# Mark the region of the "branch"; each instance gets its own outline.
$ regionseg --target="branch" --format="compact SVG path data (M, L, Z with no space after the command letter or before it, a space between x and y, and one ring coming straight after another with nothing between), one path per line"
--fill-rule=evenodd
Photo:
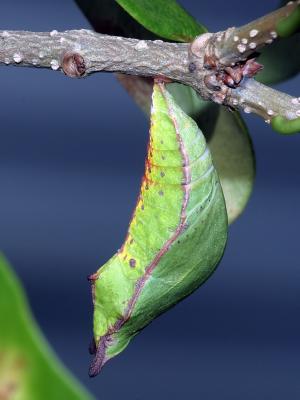
M21 31L0 31L0 63L10 65L50 68L54 70L61 70L70 77L82 77L99 71L116 72L144 76L161 76L193 86L201 94L203 83L195 81L188 69L188 44L169 43L158 40L148 41L99 34L92 31L82 29L62 32L53 31L49 33L40 33Z
M289 36L299 29L300 23L300 1L291 2L285 6L267 15L238 28L231 28L226 31L217 35L215 46L215 50L221 63L229 66L233 63L235 63L242 59L246 60L255 51L261 50L264 46L272 44L277 38ZM226 34L226 41L222 40L222 35Z
M281 116L287 120L293 120L300 117L300 98L294 98L286 94L266 86L252 79L245 79L242 85L233 91L232 91L230 96L227 100L227 104L235 108L239 108L248 113L254 113L263 118L269 124L273 118L277 116Z
M230 28L223 32L207 33L198 37L191 43L171 43L160 41L140 40L99 34L85 29L61 32L39 33L20 31L0 31L0 64L49 68L62 71L69 77L85 77L93 73L102 71L115 72L147 77L159 77L166 81L175 81L190 86L197 91L202 98L234 108L241 108L246 112L256 113L268 122L276 118L280 123L271 124L278 131L286 122L290 125L284 130L300 129L300 98L295 98L274 90L256 82L253 78L263 67L255 61L257 49L269 44L278 37L293 33L300 26L300 0L297 0L266 16L239 28Z

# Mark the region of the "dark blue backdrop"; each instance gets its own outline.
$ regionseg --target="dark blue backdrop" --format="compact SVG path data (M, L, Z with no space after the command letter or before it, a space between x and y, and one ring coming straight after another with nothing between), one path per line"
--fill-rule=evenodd
M300 136L280 137L255 116L246 116L257 154L257 178L253 195L245 213L230 229L228 247L218 271L201 289L152 324L136 338L124 353L110 362L98 378L91 380L87 377L89 358L87 347L92 331L90 291L85 277L107 260L121 244L138 191L143 168L148 129L148 121L110 74L96 74L84 80L73 80L47 70L2 67L0 71L1 103L0 181L1 185L0 210L0 246L11 261L23 281L36 317L49 341L67 366L100 399L112 400L121 397L144 400L196 398L210 400L297 399L300 394L299 367L300 306L299 219ZM0 8L0 29L59 30L90 27L72 1L2 0ZM228 0L200 1L185 0L181 3L203 23L214 30L244 23L277 7L277 0L255 1ZM279 87L299 97L300 79L296 78Z

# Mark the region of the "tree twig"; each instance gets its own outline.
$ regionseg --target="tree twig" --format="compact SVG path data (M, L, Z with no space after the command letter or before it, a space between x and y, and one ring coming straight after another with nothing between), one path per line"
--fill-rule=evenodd
M216 35L216 40L214 46L219 60L221 64L229 66L233 63L235 63L242 59L246 60L252 54L267 45L271 44L277 39L291 34L300 27L300 20L297 24L297 19L300 9L299 5L300 1L290 1L287 5L276 10L267 15L238 28L230 28L226 31ZM226 36L226 40L223 40L222 36Z
M270 43L281 34L294 31L300 24L300 0L298 0L270 14L240 28L230 28L223 32L207 33L198 37L191 43L170 43L159 40L150 41L133 39L99 34L86 29L61 32L56 31L39 33L23 31L0 31L0 64L49 68L62 71L70 77L85 77L93 73L103 71L121 73L147 77L159 77L166 81L176 81L192 87L205 99L235 108L241 108L246 112L256 113L268 122L276 117L291 121L300 118L300 99L286 95L254 81L253 77L263 67L255 61L256 50Z

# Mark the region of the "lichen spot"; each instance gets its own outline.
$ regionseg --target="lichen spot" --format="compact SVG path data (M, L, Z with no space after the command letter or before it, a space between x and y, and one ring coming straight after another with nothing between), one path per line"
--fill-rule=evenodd
M4 38L8 38L10 35L8 31L3 31L1 35L3 39Z
M240 53L244 53L246 50L246 46L242 44L239 44L237 47L237 48Z
M51 69L55 71L59 69L60 66L58 61L54 59L50 62Z
M132 258L129 260L129 264L131 268L135 268L136 264L136 260Z
M135 46L135 50L139 51L148 49L148 45L146 41L142 40L138 42Z
M50 32L50 36L53 37L57 35L58 33L58 31L57 30L53 30Z
M257 29L252 29L249 34L250 37L252 38L256 36L259 32Z
M13 59L15 63L20 63L23 59L22 55L20 53L16 53L13 55Z
M277 32L275 31L271 31L270 34L273 39L276 39L278 36Z

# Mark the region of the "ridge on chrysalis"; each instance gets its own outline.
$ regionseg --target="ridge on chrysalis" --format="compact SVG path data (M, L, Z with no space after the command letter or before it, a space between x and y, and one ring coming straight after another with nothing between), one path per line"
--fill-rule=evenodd
M227 236L227 214L221 187L205 138L194 121L182 111L165 88L164 83L155 83L153 90L150 135L145 170L140 192L124 243L119 251L90 278L92 289L94 309L94 336L90 351L94 356L89 373L91 377L97 375L105 363L124 349L135 335L155 318L191 293L207 279L215 269L223 254Z

